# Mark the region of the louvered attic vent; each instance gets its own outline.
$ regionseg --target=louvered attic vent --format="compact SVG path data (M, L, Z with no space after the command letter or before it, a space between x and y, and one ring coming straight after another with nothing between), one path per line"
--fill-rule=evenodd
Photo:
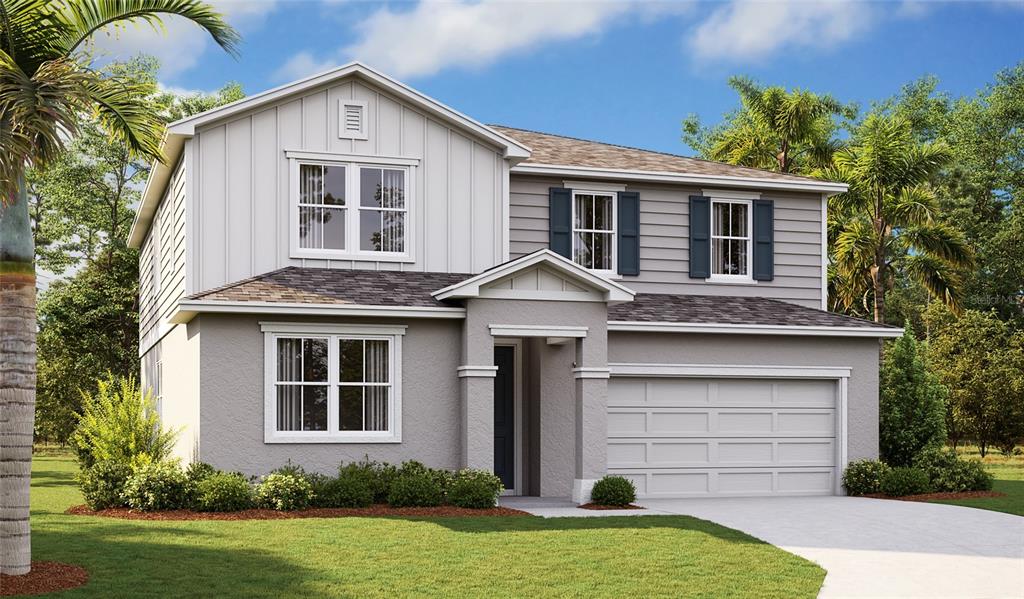
M346 101L342 100L339 105L340 109L339 114L339 138L346 139L367 139L366 115L367 111L367 103L364 101Z

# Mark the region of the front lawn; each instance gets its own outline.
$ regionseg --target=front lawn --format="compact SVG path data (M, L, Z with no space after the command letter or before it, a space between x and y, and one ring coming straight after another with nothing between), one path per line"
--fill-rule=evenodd
M1005 456L991 449L987 456L982 460L986 468L995 478L993 490L998 492L1005 493L1004 497L983 498L935 501L939 503L946 503L1009 513L1024 516L1024 455ZM981 459L977 447L969 446L959 448L958 452L963 458L974 459Z
M76 464L66 456L37 456L33 465L32 515L34 559L63 561L84 566L92 575L88 585L60 597L321 597L445 596L728 597L815 597L826 572L816 565L739 532L691 517L661 516L544 519L516 517L436 518L356 518L238 521L129 521L62 514L71 505L82 502L72 479Z

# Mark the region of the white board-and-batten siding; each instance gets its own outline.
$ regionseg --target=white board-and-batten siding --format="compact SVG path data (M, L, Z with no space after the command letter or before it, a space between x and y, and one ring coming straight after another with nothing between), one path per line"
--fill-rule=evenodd
M467 135L384 92L357 81L347 80L232 119L200 128L191 142L192 187L188 209L197 216L190 221L189 253L196 258L190 261L189 294L288 266L350 269L354 268L477 273L504 260L504 160L501 149ZM285 151L300 150L350 156L373 156L418 159L411 171L407 222L411 254L410 261L291 258L291 168ZM339 105L342 100L366 101L367 140L339 138ZM349 205L353 207L359 198L350 198Z
M774 200L774 279L753 284L733 284L713 283L689 277L689 195L702 195L701 189L677 186L629 183L626 189L638 192L640 197L640 275L622 277L620 282L636 292L768 297L817 308L821 308L822 263L821 194L763 191L761 198ZM510 259L515 258L549 246L548 206L549 187L563 187L563 180L512 174L510 184Z
M144 346L160 334L159 323L169 318L177 302L185 294L186 256L186 170L184 161L179 161L170 178L167 189L156 210L150 230L140 250L139 313L140 338Z

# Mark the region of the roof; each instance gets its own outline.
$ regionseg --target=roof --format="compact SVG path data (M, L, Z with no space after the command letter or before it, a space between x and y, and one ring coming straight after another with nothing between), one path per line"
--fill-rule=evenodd
M312 304L434 308L449 306L434 298L432 293L440 289L465 280L473 275L453 273L384 271L288 267L223 286L191 296L185 301L254 302Z
M901 328L772 299L757 297L653 294L643 293L636 295L633 302L611 306L609 310L609 323L628 323L637 325L634 330L655 330L645 325L672 323L743 327L794 327L806 329L861 329L865 332L883 332L880 336L895 336L903 333Z
M826 182L813 178L711 161L690 157L528 130L499 125L490 125L491 128L530 147L532 155L519 165L559 165L600 169L625 170L741 178L819 185Z

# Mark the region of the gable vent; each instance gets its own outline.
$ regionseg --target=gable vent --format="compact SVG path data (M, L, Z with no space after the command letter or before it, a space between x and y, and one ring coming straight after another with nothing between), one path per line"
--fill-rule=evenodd
M348 139L367 139L366 124L367 103L363 101L340 101L339 128L339 138Z

